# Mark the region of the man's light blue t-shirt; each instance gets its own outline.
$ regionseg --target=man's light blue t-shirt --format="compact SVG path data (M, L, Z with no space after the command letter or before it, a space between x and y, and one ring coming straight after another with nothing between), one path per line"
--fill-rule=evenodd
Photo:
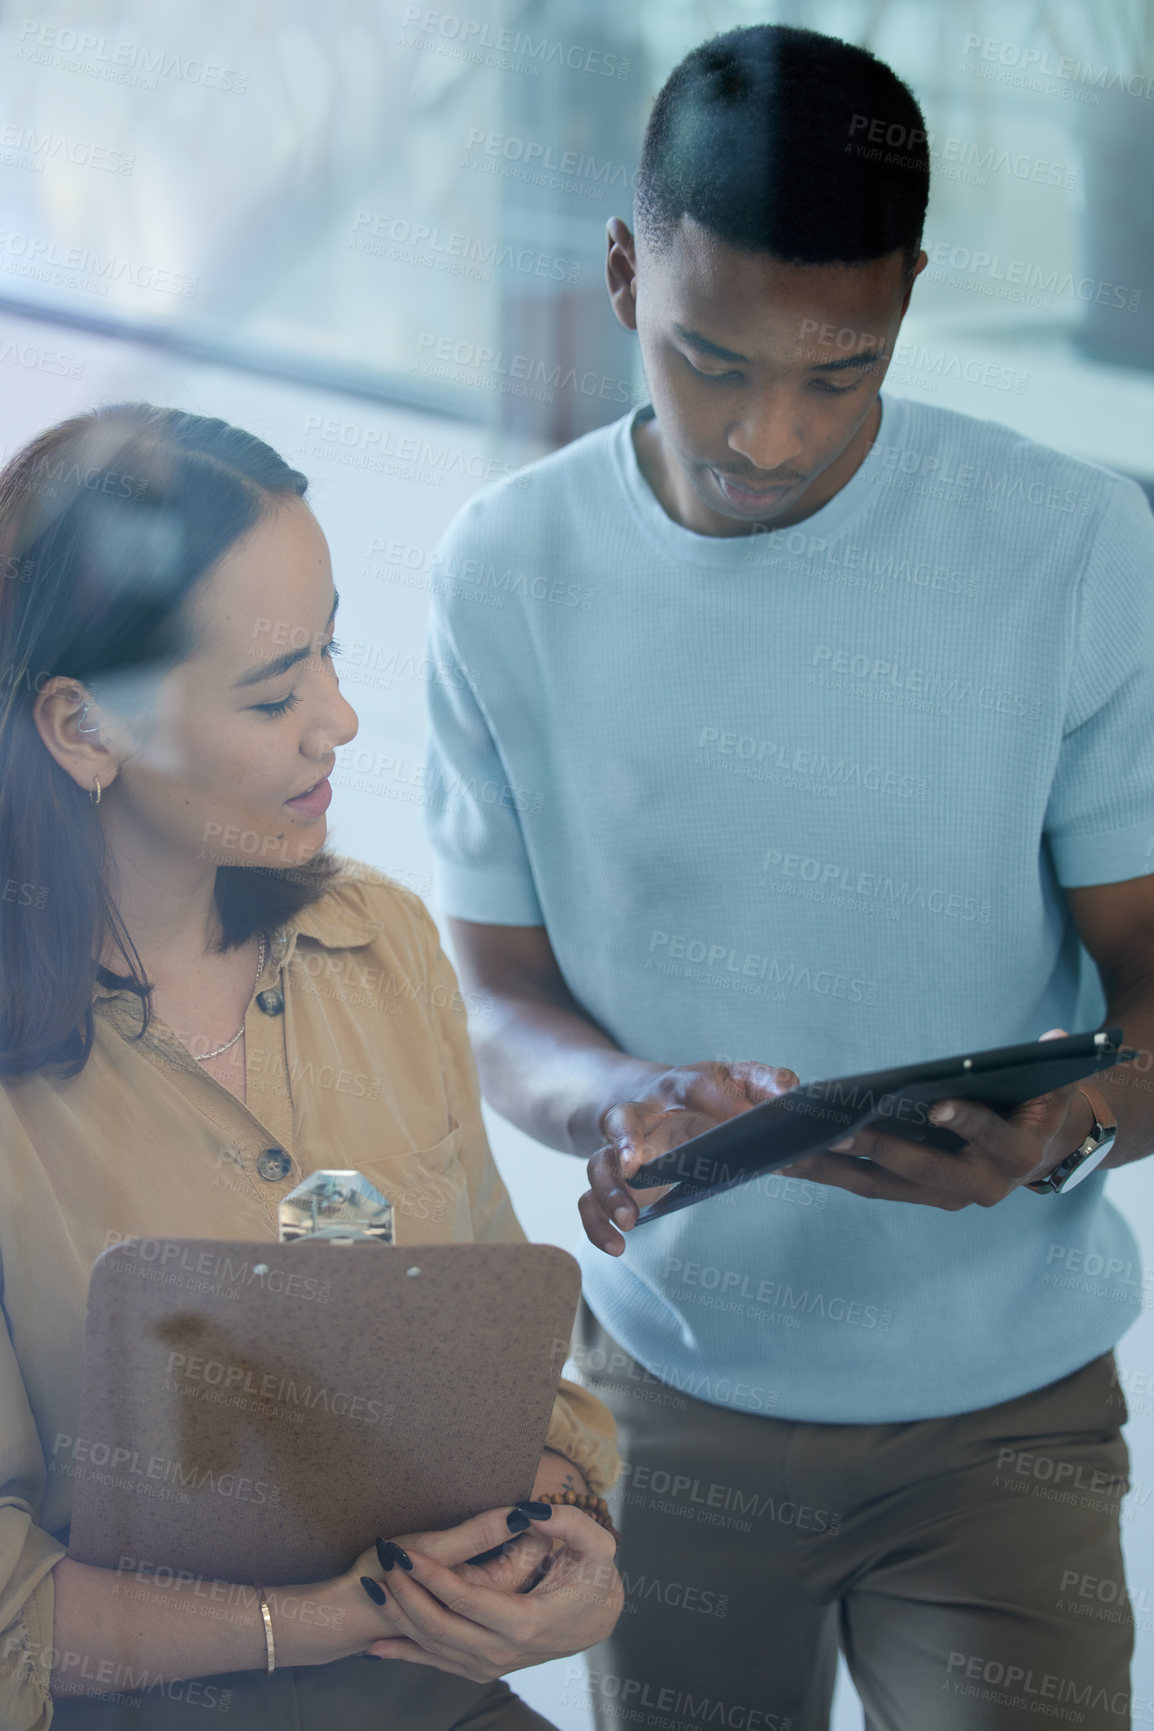
M443 908L466 921L544 926L575 998L626 1052L665 1063L750 1058L794 1069L803 1082L1098 1026L1106 1008L1096 969L1080 944L1062 888L1129 880L1154 870L1154 520L1137 485L977 420L886 395L880 433L860 469L826 506L797 526L737 539L698 536L667 517L639 471L627 417L477 496L451 525L435 564L433 735L426 791ZM1017 1191L996 1207L955 1212L884 1202L773 1175L636 1231L619 1261L583 1245L584 1291L601 1322L657 1377L708 1402L789 1419L894 1422L979 1409L1059 1379L1111 1347L1149 1298L1137 1245L1095 1174L1066 1197Z

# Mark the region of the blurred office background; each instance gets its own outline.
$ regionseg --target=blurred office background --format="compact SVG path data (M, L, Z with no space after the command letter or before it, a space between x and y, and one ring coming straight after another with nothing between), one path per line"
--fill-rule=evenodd
M0 0L0 447L6 457L38 428L92 402L139 397L229 418L259 433L309 474L342 589L343 681L362 723L334 778L333 840L429 896L432 885L420 809L424 729L423 639L432 547L457 508L485 481L620 414L645 395L633 344L610 318L602 282L605 220L628 213L647 107L672 66L695 41L732 25L775 18L836 33L879 52L911 84L927 113L935 175L926 242L932 265L918 282L888 388L992 420L1154 484L1154 9L1140 0L1040 4L1002 0L452 0L456 11L382 0ZM1131 1398L1135 1488L1123 1522L1139 1629L1135 1721L1154 1720L1154 1321L1143 1309L1120 1351ZM584 1170L490 1118L494 1147L531 1236L571 1244ZM564 1731L588 1726L567 1662L518 1675L517 1687ZM1140 1166L1109 1180L1154 1262L1150 1173ZM843 1678L837 1701L837 1731L861 1725L861 1710ZM710 1619L688 1616L684 1635L708 1648Z

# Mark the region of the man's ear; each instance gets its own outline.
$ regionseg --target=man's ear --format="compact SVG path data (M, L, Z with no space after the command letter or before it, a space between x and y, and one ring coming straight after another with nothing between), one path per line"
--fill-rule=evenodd
M908 309L914 282L926 267L928 263L928 256L924 249L919 252L906 287L900 311L899 318L903 319Z
M610 299L616 317L625 330L636 331L636 298L637 266L634 236L623 220L615 217L610 219L607 225L606 281Z

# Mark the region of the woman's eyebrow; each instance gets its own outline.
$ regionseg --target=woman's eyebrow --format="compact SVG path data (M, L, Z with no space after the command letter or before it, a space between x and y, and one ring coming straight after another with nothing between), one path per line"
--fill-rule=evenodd
M312 651L310 644L300 648L288 650L283 654L248 670L234 683L233 689L242 689L278 676L308 657ZM333 623L339 604L339 593L334 589L333 602L326 627Z

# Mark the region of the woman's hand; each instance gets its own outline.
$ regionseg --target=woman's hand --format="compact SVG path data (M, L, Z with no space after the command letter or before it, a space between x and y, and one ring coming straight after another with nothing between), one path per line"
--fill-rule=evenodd
M573 1507L534 1504L548 1513L530 1518L530 1531L544 1542L561 1541L546 1575L529 1595L466 1577L459 1566L478 1554L494 1550L510 1538L509 1518L520 1510L494 1509L446 1531L401 1536L397 1542L405 1561L388 1545L382 1547L392 1566L386 1568L375 1549L365 1552L353 1569L374 1579L387 1597L377 1611L382 1633L366 1647L374 1655L423 1664L481 1681L491 1681L512 1670L583 1650L607 1636L621 1613L623 1597L612 1537L585 1513Z
M547 1570L546 1560L562 1547L562 1540L549 1538L526 1522L525 1530L510 1537L493 1551L456 1565L454 1572L470 1584L489 1585L500 1591L518 1593L530 1591ZM547 1448L543 1453L535 1478L530 1502L563 1492L587 1493L590 1487L581 1471L564 1455Z

